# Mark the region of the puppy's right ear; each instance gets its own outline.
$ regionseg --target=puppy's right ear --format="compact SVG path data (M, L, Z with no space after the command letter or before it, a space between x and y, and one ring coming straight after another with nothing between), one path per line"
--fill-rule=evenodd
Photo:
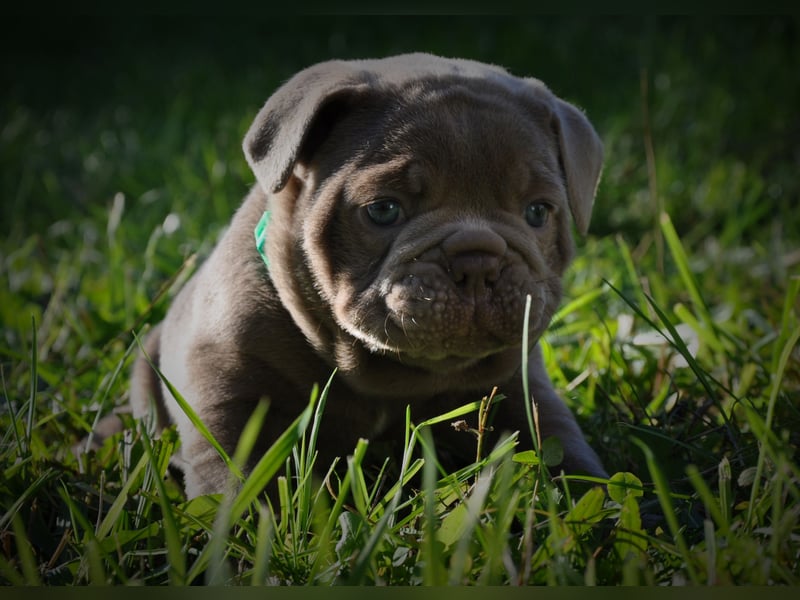
M368 88L369 84L367 72L343 61L330 61L314 65L296 74L273 94L259 112L244 139L243 147L246 158L261 185L266 192L277 192L285 186L315 123L325 108L330 106L338 99L344 99Z

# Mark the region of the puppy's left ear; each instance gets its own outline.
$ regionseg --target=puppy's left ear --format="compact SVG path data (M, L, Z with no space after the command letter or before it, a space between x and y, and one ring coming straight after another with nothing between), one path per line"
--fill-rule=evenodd
M603 160L603 145L598 135L584 114L574 106L560 99L556 99L555 108L555 125L558 134L562 165L565 173L569 206L579 232L584 235L588 230L594 199L601 175Z

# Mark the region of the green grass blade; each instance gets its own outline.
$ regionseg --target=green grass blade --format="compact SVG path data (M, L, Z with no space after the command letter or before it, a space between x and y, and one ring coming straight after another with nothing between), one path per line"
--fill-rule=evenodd
M710 335L714 337L714 347L722 347L716 336L716 327L694 277L691 272L687 256L682 244L669 216L666 212L662 212L660 216L661 229L677 267L682 281L696 310Z
M21 459L24 455L24 444L19 432L17 419L12 406L6 383L3 365L0 363L0 381L2 381L3 394L5 401L7 413L10 419L9 429L13 435L16 446L17 453L17 457Z
M724 506L722 496L718 502L708 485L702 477L698 469L695 465L689 465L686 470L688 476L693 486L697 492L705 508L723 535L728 535L730 527L730 525L720 506Z
M358 554L350 574L349 581L356 584L363 582L367 572L374 560L374 554L384 540L384 535L388 528L400 497L395 495L388 509L374 526L367 539ZM366 441L362 439L357 447L354 456L355 460L353 461L356 465L360 465L363 460L367 447ZM368 507L364 506L361 512L362 515L366 515ZM354 473L351 477L357 477ZM359 475L359 478L364 476Z
M344 504L352 486L352 470L348 468L341 483L337 492L334 504L328 515L327 520L323 526L319 535L320 540L327 545L342 513ZM315 561L312 565L309 575L309 581L316 582L323 565L321 561ZM359 570L354 574L351 573L351 581L357 581L362 577L367 565L362 561L359 565ZM362 452L366 450L366 444L357 444L356 448L353 452ZM358 462L363 459L363 455L357 458Z
M50 482L59 478L59 471L54 468L46 470L37 477L14 502L11 506L6 509L4 514L0 518L0 529L4 529L7 525L17 514L22 506L28 503L30 499L35 497L39 490L46 487Z
M732 392L718 381L700 365L667 315L649 295L645 294L647 301L667 330L669 336L633 302L609 282L604 282L611 287L619 297L629 305L649 326L660 334L685 360L710 398L718 398L719 394L715 388L719 388L732 396ZM729 419L724 410L719 412L725 421L727 426L730 426Z
M558 323L570 314L577 312L588 305L593 304L597 299L605 293L605 290L601 288L595 288L587 292L567 303L555 313L551 320L552 323Z
M265 419L269 409L269 404L263 400L257 404L253 412L246 422L238 441L232 461L240 470L244 469L254 447L257 442Z
M24 579L25 585L36 586L41 585L38 569L31 545L19 515L17 513L12 520L12 527L14 534L16 548Z
M416 429L419 430L431 425L456 419L459 417L475 412L480 408L481 403L480 401L476 401L461 406L445 413L436 416L423 421L416 425Z
M800 287L800 280L795 280L786 298L783 314L782 333L777 342L773 368L770 384L770 390L766 417L764 425L766 432L771 432L775 407L785 371L792 353L800 338L800 325L792 324L793 309ZM751 524L762 477L768 445L762 438L759 442L759 454L748 509L747 523Z
M334 370L320 393L316 384L313 387L311 394L311 403L316 405L309 432L301 437L299 452L296 445L293 452L295 459L298 482L297 497L297 508L296 513L298 521L297 526L299 531L306 535L310 533L313 519L312 510L312 499L313 495L312 482L314 473L313 469L316 462L316 451L317 441L329 393L336 371Z
M369 495L362 467L362 462L366 453L368 445L368 441L362 438L357 441L356 447L352 455L347 458L347 467L351 482L351 496L357 512L361 515L367 515L369 511Z
M38 377L38 351L37 330L35 318L31 316L31 334L32 338L31 345L31 357L30 392L28 402L28 409L25 434L25 445L26 451L30 453L32 450L32 440L34 424L34 416L36 413L36 409Z
M458 520L458 540L450 561L450 566L448 570L448 585L456 585L463 584L465 573L470 556L470 552L474 533L479 524L481 513L488 497L491 486L497 472L497 468L494 464L483 469L479 475L469 497L465 503L458 505L464 509L457 513L458 509L451 511L443 521L435 539L441 539L439 534L449 518L454 514ZM483 573L482 578L490 577L492 573Z
M0 575L5 579L4 584L14 586L22 586L26 585L26 581L24 575L19 572L6 557L0 554Z
M281 435L257 463L242 485L241 489L234 502L231 510L234 515L242 514L247 508L261 493L274 476L282 467L286 459L291 453L294 446L299 442L311 420L314 408L314 399L312 399L303 411L295 420Z
M530 295L526 295L526 300L523 323L521 355L521 365L523 365L521 371L523 391L523 400L525 408L529 433L531 437L534 451L538 457L540 455L539 440L536 432L535 421L533 413L533 400L530 393L529 380L527 365L529 364L529 333L530 312L532 299Z
M96 536L99 540L103 540L109 534L121 515L125 508L126 504L131 496L131 492L134 486L140 484L140 477L142 472L149 461L148 454L143 454L137 464L129 474L126 480L97 530Z
M275 527L272 513L262 505L258 509L258 518L255 553L253 563L253 571L251 581L251 585L264 585L268 582L269 572L269 566L275 535Z
M111 563L113 562L97 542L94 532L94 528L84 515L82 511L70 494L63 482L57 491L68 508L72 525L76 538L82 541L81 548L83 552L76 576L80 582L85 577L91 585L102 585L106 579L106 570L103 563L104 559ZM83 528L83 535L80 534L80 528Z
M436 458L433 452L433 441L430 430L426 428L420 432L424 440L423 449L425 462L423 468L423 492L424 512L423 537L420 549L424 563L422 576L424 585L446 585L447 575L443 568L444 562L441 547L436 537L437 522L436 509L437 498L436 491Z
M154 473L153 479L162 511L164 528L164 533L169 564L169 579L171 585L186 585L186 565L184 551L182 542L173 508L169 501L163 481L165 464L163 460L161 465L154 452L152 443L146 431L142 427L142 444Z
M136 339L134 342L128 345L126 351L120 360L118 360L111 377L109 377L103 390L102 396L99 402L100 406L96 413L91 429L86 437L85 452L88 452L92 445L95 430L99 422L108 411L109 400L111 397L111 391L121 375L124 371L125 364L136 346Z
M647 465L655 486L655 491L669 528L684 561L689 578L692 583L697 585L699 581L693 562L693 557L681 531L670 496L669 485L652 452L646 444L637 438L631 439L644 453Z
M90 585L95 586L105 586L107 582L107 575L103 563L103 554L99 545L96 539L92 538L85 544L85 557L88 564L88 580Z
M647 306L648 303L641 285L639 273L636 267L629 246L622 235L618 235L616 238L617 247L622 257L626 272L631 285L637 295L640 306Z

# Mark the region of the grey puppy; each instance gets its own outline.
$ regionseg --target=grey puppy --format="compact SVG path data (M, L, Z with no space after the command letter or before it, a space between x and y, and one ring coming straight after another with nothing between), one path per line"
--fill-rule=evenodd
M501 68L471 61L412 54L374 60L324 62L303 70L278 89L259 112L244 141L244 153L258 180L215 249L176 297L165 319L146 337L146 351L230 454L259 400L270 399L269 412L250 467L306 406L313 383L324 383L337 368L318 440L321 466L352 451L358 438L400 440L407 405L415 423L487 395L495 385L507 398L495 407L493 432L520 430L521 444L530 446L521 373L526 368L544 436L558 436L564 447L563 469L605 477L604 468L546 375L537 343L561 299L561 278L573 254L572 225L582 234L587 230L602 163L602 144L582 112L556 97L540 80L514 77ZM130 404L136 417L156 415L156 427L177 424L186 491L189 496L224 491L229 475L218 454L191 423L146 361L139 358L134 367ZM475 440L445 424L434 435L445 456L474 456ZM523 322L527 295L532 298L529 327L530 361L521 368ZM258 246L254 232L261 224L263 248Z

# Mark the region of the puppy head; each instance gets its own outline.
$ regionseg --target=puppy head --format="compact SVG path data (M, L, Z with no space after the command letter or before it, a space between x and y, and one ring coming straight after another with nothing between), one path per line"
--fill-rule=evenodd
M515 78L499 68L468 61L442 59L428 55L406 55L383 60L321 63L298 74L269 99L245 138L245 152L260 184L268 194L275 227L270 231L271 273L282 299L311 342L343 370L365 364L364 353L431 374L468 370L492 378L518 368L525 298L531 296L530 340L533 344L546 326L560 298L560 278L572 254L571 220L581 233L587 230L602 161L602 146L592 127L578 110L553 96L539 80Z

